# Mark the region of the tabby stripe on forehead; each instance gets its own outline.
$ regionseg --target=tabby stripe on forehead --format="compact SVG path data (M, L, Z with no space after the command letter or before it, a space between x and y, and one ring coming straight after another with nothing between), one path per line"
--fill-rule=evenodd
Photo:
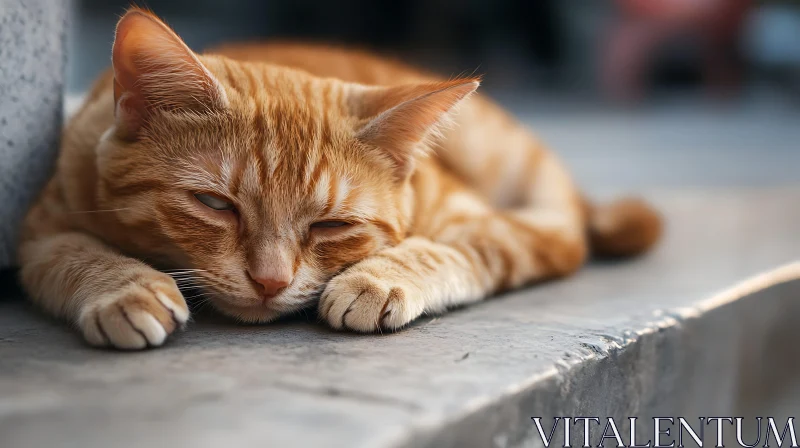
M319 101L316 99L315 90L311 81L307 80L301 84L302 94L305 100L304 102L310 113L316 116L320 115L316 107ZM319 146L319 121L315 119L306 118L304 124L304 134L302 135L311 138L310 149L316 150Z
M319 121L315 119L316 120L309 120L307 128L307 135L311 135L311 147L315 150L320 150L321 144L321 130Z
M320 214L326 214L328 211L327 204L329 200L329 187L332 180L331 178L330 171L326 170L320 173L320 175L310 194L314 205L321 208Z
M329 175L328 184L327 198L323 214L327 214L331 212L337 202L337 196L338 190L339 180L338 176Z
M257 160L259 161L259 173L262 184L274 175L277 166L276 157L279 155L277 150L279 143L276 143L277 135L271 133L267 135L267 127L268 123L271 119L269 110L260 109L259 114L261 121L260 128L255 131L260 136L258 137L259 147L255 148Z
M311 193L316 190L316 186L322 174L323 170L326 166L326 158L324 154L321 154L316 162L316 164L311 172L311 175L307 177L307 181L306 186L308 192Z
M318 151L308 151L305 156L305 162L302 166L303 181L303 185L304 191L308 191L309 188L312 181L312 176L314 176L317 168L322 158L322 153Z
M253 144L250 149L257 166L262 182L268 178L268 171L267 162L265 158L266 148L266 137L264 127L265 127L263 111L260 103L257 98L254 102L254 114L250 125L253 127L255 136Z
M342 204L349 200L349 196L351 191L350 184L347 177L337 178L335 184L331 186L331 191L332 201L331 210L338 211Z
M229 182L229 186L232 196L237 196L241 188L242 179L244 171L246 165L243 163L236 163L232 168L232 172L231 177Z
M317 102L319 111L318 115L319 119L318 124L318 141L317 148L321 149L323 144L329 144L331 141L331 126L330 117L331 115L329 101L326 100L332 89L321 86L318 89Z
M293 153L291 145L291 141L287 140L293 133L290 126L292 124L291 119L286 117L281 109L276 104L272 104L267 111L266 120L270 120L272 125L277 128L277 131L270 135L272 146L271 150L265 154L269 162L269 172L270 176L284 174L282 165L286 160L286 156Z

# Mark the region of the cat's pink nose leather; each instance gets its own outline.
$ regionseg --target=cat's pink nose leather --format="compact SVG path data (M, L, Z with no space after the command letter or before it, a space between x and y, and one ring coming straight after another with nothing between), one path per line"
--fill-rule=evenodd
M266 278L252 277L255 282L259 284L263 287L262 293L265 298L271 298L275 296L282 290L289 285L289 280L280 279Z

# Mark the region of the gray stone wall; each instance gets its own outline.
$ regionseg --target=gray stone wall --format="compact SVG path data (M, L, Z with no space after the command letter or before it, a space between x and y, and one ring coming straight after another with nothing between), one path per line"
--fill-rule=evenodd
M0 269L14 264L17 231L21 220L29 204L37 194L53 167L61 125L65 60L66 26L70 2L66 0L0 0Z

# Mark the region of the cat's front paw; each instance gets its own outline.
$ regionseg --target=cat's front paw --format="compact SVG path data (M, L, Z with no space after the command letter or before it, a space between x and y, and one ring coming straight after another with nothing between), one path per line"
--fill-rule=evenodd
M386 273L386 277L378 277L356 265L330 281L320 299L319 310L321 316L335 329L346 329L366 333L387 330L395 330L404 326L422 314L425 308L416 287L394 273Z
M85 338L91 345L103 347L109 346L121 349L133 350L162 345L169 334L184 326L189 317L189 310L183 297L172 278L164 274L153 273L128 284L122 289L108 292L83 310L79 318L79 325Z

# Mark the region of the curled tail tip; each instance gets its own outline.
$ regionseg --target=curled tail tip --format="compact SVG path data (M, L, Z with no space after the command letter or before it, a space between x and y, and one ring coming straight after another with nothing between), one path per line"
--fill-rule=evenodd
M636 198L624 198L608 204L589 206L588 231L593 255L603 257L626 257L635 256L645 252L655 245L660 238L663 231L663 222L659 213L644 201Z

